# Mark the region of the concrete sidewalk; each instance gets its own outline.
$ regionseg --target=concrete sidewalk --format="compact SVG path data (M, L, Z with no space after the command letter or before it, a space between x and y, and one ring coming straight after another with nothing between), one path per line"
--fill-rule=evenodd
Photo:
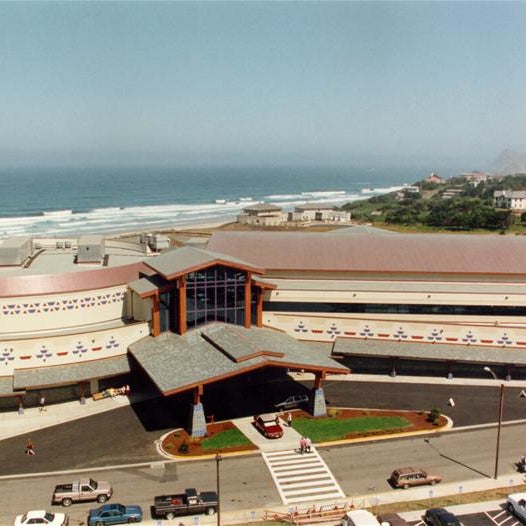
M295 429L289 428L286 422L280 417L280 423L284 432L283 436L277 440L270 440L264 437L253 425L253 417L245 417L233 420L233 422L240 431L254 444L258 447L260 451L274 451L298 449L301 436Z
M115 409L130 404L130 400L127 396L119 395L113 398L106 398L95 402L92 398L86 398L83 405L79 401L65 402L46 406L44 411L40 411L39 407L25 408L22 414L15 410L7 412L0 412L0 440L21 435L25 435L37 430L65 423Z

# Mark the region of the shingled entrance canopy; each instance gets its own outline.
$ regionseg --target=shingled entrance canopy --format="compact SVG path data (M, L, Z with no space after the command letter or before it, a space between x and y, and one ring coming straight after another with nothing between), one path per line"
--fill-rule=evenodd
M268 329L248 328L220 323L213 323L201 328L194 329L183 336L170 332L166 332L157 337L148 337L130 346L129 351L148 375L163 395L167 396L190 389L197 386L207 384L268 366L273 366L333 374L348 374L349 369L317 350L294 339L284 333Z

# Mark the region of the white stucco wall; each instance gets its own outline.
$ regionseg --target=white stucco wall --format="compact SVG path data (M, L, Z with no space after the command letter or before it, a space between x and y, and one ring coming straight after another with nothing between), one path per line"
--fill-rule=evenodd
M31 368L47 366L63 365L107 358L126 354L128 346L142 338L149 335L149 327L147 323L138 323L105 330L80 333L71 335L42 338L7 340L0 342L0 376L7 376L12 375L15 369Z
M0 298L0 336L16 334L23 338L25 334L32 334L41 331L59 331L71 328L121 319L124 314L124 299L126 295L127 287L123 285L103 289L53 295Z

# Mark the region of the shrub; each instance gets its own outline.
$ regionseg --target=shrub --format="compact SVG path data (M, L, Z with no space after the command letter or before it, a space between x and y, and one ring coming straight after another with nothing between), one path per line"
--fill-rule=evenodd
M430 409L428 416L428 421L436 424L441 414L441 410L437 407Z
M335 408L329 408L327 411L327 415L330 417L336 417L340 414L340 410Z

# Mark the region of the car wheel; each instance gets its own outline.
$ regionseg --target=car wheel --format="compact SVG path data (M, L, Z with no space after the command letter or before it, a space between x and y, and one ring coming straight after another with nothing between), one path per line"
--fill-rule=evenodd
M434 486L437 482L436 480L431 480L430 483L430 485Z
M404 484L402 487L402 489L407 489L409 488L409 484Z
M210 507L206 509L206 513L207 515L211 515L215 514L216 510L214 509L216 508Z
M102 503L106 502L108 500L108 496L103 494L102 494L97 497L97 502Z
M105 526L104 523L99 521L99 522L96 523L96 526Z
M71 506L72 504L72 499L70 498L63 498L61 502L62 506L67 507Z
M506 505L508 511L513 514L514 513L514 509L512 504L511 503L507 503L507 507Z
M135 523L136 521L137 520L133 518L129 518L128 520L128 524Z
M168 512L167 514L166 512L165 518L169 520L173 520L175 517L175 513L173 512Z

